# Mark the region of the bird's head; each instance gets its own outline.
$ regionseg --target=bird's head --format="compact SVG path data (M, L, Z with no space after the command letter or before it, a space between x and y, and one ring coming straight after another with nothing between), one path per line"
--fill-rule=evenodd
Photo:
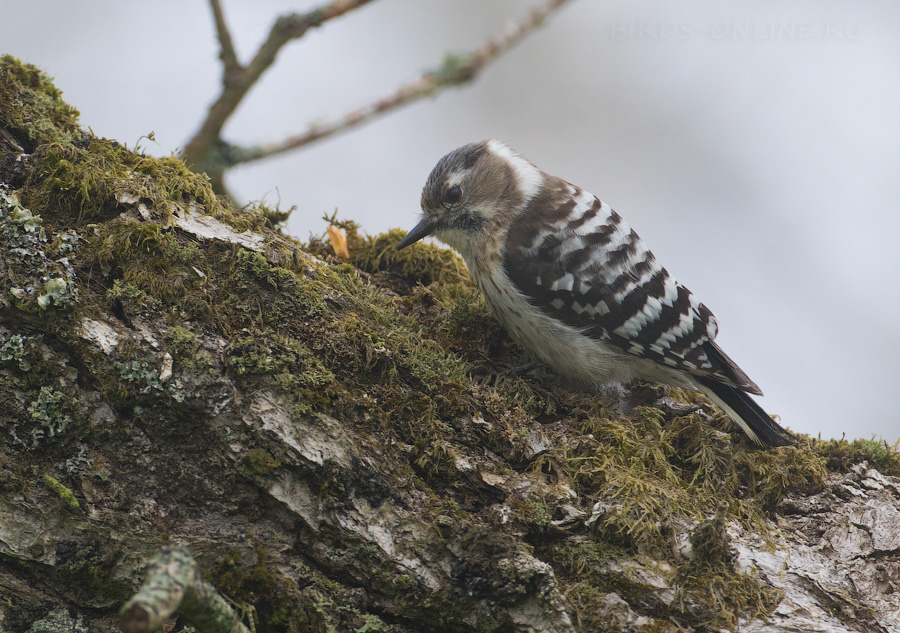
M498 140L488 140L462 146L443 157L433 169L423 190L421 201L423 215L420 221L396 247L401 249L429 235L433 235L458 251L467 259L477 251L480 236L499 226L509 225L515 216L539 190L544 176L535 166Z

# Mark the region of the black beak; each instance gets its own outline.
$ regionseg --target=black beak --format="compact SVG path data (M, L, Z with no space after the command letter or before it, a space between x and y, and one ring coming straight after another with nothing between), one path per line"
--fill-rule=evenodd
M435 220L426 216L422 218L420 222L415 227L409 231L405 237L397 244L396 249L400 250L418 241L431 234L435 227Z

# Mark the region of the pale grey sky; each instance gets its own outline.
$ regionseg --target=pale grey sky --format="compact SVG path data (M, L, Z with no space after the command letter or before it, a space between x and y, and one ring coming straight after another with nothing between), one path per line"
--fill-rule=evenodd
M718 315L721 345L767 393L760 403L792 429L825 437L900 437L900 416L890 396L900 381L900 249L896 244L900 229L900 4L889 0L808 0L729 3L713 0L669 3L647 0L574 0L542 29L487 69L476 83L399 110L364 128L230 173L229 184L239 196L299 206L288 229L301 239L324 230L321 215L337 209L372 233L415 224L421 185L441 155L465 142L490 137L503 139L545 170L585 187L609 203L635 227L665 266ZM91 0L74 3L0 0L4 24L0 50L46 69L95 133L133 145L144 133L155 132L159 146L143 143L151 153L166 154L185 144L217 91L221 69L207 3L161 0L151 3ZM527 6L521 0L378 0L288 46L225 130L229 139L251 143L301 131L308 123L363 104L436 65L444 52L469 50ZM223 0L240 54L246 60L278 14L315 7L313 2Z

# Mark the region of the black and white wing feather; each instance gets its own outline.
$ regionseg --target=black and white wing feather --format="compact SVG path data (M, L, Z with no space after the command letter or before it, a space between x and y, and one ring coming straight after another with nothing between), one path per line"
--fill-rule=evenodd
M660 265L639 237L615 211L594 196L560 179L549 178L508 232L505 246L504 267L512 282L534 305L585 334L610 344L627 353L755 394L761 394L760 390L714 342L718 327L714 315Z

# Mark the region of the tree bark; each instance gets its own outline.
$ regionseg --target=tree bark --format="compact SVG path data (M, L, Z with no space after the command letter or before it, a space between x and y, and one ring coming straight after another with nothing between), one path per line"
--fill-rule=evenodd
M0 191L0 430L6 439L0 450L0 631L117 631L119 612L146 579L150 559L161 549L177 546L190 550L206 583L228 599L245 626L255 631L767 631L897 631L900 608L900 455L882 442L803 439L799 446L759 452L699 395L634 385L621 399L572 392L538 368L520 376L512 369L526 360L488 314L457 256L425 244L394 252L402 231L365 238L352 222L334 222L348 243L339 260L325 238L302 245L268 228L261 213L233 210L177 160L144 157L78 129L76 116L41 72L5 56L0 63ZM177 612L165 630L187 623Z

